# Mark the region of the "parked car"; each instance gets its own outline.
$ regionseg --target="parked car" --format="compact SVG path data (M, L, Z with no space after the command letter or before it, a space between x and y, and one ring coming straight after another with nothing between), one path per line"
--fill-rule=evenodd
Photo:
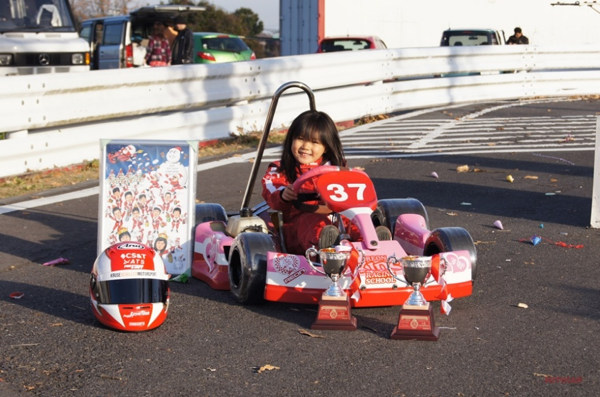
M346 37L327 37L321 40L316 53L321 53L341 51L349 51L369 49L386 49L387 47L383 40L376 36L350 36Z
M194 63L214 63L229 62L244 61L256 59L256 55L239 36L230 34L209 32L194 32L194 51L195 49Z
M506 41L504 32L503 30L483 29L449 29L443 32L440 45L443 46L464 46L487 45L504 45Z
M112 16L89 19L82 22L80 32L80 36L89 42L92 56L91 63L91 69L104 69L127 68L143 65L143 51L140 57L137 50L147 46L150 35L155 21L171 21L177 16L189 12L205 11L205 7L176 5L158 5L143 7L134 11L127 15Z

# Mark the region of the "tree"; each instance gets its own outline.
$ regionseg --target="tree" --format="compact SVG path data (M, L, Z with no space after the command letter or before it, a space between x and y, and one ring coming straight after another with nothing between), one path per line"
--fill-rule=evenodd
M110 15L119 15L128 14L130 10L140 7L136 2L132 2L129 0L70 0L71 7L76 20L79 22L92 18Z
M262 21L260 21L259 16L250 9L246 8L241 8L236 10L234 14L236 16L240 19L241 23L247 30L246 36L256 36L263 32L264 28L264 25Z

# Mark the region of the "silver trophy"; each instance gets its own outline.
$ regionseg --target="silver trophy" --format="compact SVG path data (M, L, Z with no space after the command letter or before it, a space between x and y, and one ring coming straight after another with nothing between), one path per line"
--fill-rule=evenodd
M412 286L414 290L404 304L414 306L427 306L428 304L420 290L421 286L425 286L427 280L431 274L431 256L408 256L404 257L399 260L394 256L388 257L387 267L390 274L397 280L404 283L409 286ZM402 266L402 271L404 275L404 279L398 277L391 269L391 264L396 264L400 262Z
M306 251L305 256L311 267L317 272L326 276L332 280L332 285L324 292L323 296L333 298L345 297L346 295L338 281L345 271L348 264L351 254L352 247L348 245L340 245L335 247L318 250L312 247ZM320 263L314 264L310 258L318 255ZM362 259L357 268L361 266L364 262L364 254L360 251Z

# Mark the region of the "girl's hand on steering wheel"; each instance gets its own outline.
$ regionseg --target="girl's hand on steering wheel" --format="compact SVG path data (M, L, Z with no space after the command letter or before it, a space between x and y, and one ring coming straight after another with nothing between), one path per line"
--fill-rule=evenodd
M298 196L296 192L295 192L292 184L290 184L286 186L282 192L281 196L284 201L289 202L294 201L298 199Z

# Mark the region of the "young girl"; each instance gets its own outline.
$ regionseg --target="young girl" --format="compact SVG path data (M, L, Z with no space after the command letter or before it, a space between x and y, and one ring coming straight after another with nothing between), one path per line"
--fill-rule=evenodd
M292 184L303 174L321 165L347 166L336 126L333 121L326 113L310 110L299 115L291 124L284 143L281 160L270 164L262 182L263 190L262 195L270 207L283 213L285 245L289 253L302 254L310 247L326 248L336 243L339 238L339 230L332 223L328 214L322 213L323 205L318 212L304 212L298 200L300 193L314 193L315 178L307 181L298 191L294 191ZM359 232L347 218L343 218L346 229L353 240L359 238ZM323 204L316 200L303 203L311 206Z
M147 64L154 67L157 66L166 66L171 64L171 57L172 57L170 44L164 34L165 26L162 22L155 22L153 28L153 36L150 38L147 50L146 60Z

